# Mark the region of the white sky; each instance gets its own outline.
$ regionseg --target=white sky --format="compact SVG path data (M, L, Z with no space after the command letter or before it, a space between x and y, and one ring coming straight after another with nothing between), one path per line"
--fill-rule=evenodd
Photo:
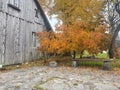
M54 30L55 30L55 26L58 22L57 18L55 17L58 15L52 15L52 17L48 16L47 12L46 15L53 29Z
M55 26L58 22L57 18L56 20L56 15L53 15L49 20L51 25L54 30L55 30Z

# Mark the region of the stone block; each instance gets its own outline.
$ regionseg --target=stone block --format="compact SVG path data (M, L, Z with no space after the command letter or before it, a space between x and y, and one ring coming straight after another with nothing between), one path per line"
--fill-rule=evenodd
M57 66L57 62L55 61L51 61L50 63L49 61L49 66L52 67L56 67Z
M77 61L75 60L72 61L72 66L75 67L77 67Z
M110 62L108 61L104 61L104 64L103 69L106 70L110 70Z

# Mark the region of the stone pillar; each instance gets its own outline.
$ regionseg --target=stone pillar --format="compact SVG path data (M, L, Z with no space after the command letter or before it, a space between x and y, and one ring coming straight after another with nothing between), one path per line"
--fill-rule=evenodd
M104 61L104 65L103 69L106 70L110 70L110 61Z
M75 60L72 61L72 66L75 67L77 67L77 61Z
M50 63L49 61L49 66L52 67L57 67L57 62L55 61L51 61Z

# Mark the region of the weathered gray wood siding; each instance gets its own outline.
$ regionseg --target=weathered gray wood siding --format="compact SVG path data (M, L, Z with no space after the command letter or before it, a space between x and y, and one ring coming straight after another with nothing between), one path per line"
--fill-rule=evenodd
M4 63L4 59L5 51L5 39L6 25L6 14L2 12L0 12L0 63Z
M20 7L19 7L21 11L20 12L8 6L9 0L0 0L0 64L5 65L15 64L20 63L26 62L32 60L38 59L39 57L39 53L36 48L35 49L32 45L33 41L32 36L32 32L37 32L43 30L44 27L45 29L45 22L44 24L43 18L39 12L39 18L37 18L37 22L36 23L35 13L36 13L34 9L38 7L36 5L34 1L35 0L20 0Z

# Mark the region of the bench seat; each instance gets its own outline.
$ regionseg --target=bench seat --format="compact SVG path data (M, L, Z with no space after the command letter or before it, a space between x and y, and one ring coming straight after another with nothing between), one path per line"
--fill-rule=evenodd
M72 65L73 67L77 67L79 62L103 62L103 69L106 70L110 70L110 63L114 61L113 59L109 60L111 59L73 59L72 61Z

